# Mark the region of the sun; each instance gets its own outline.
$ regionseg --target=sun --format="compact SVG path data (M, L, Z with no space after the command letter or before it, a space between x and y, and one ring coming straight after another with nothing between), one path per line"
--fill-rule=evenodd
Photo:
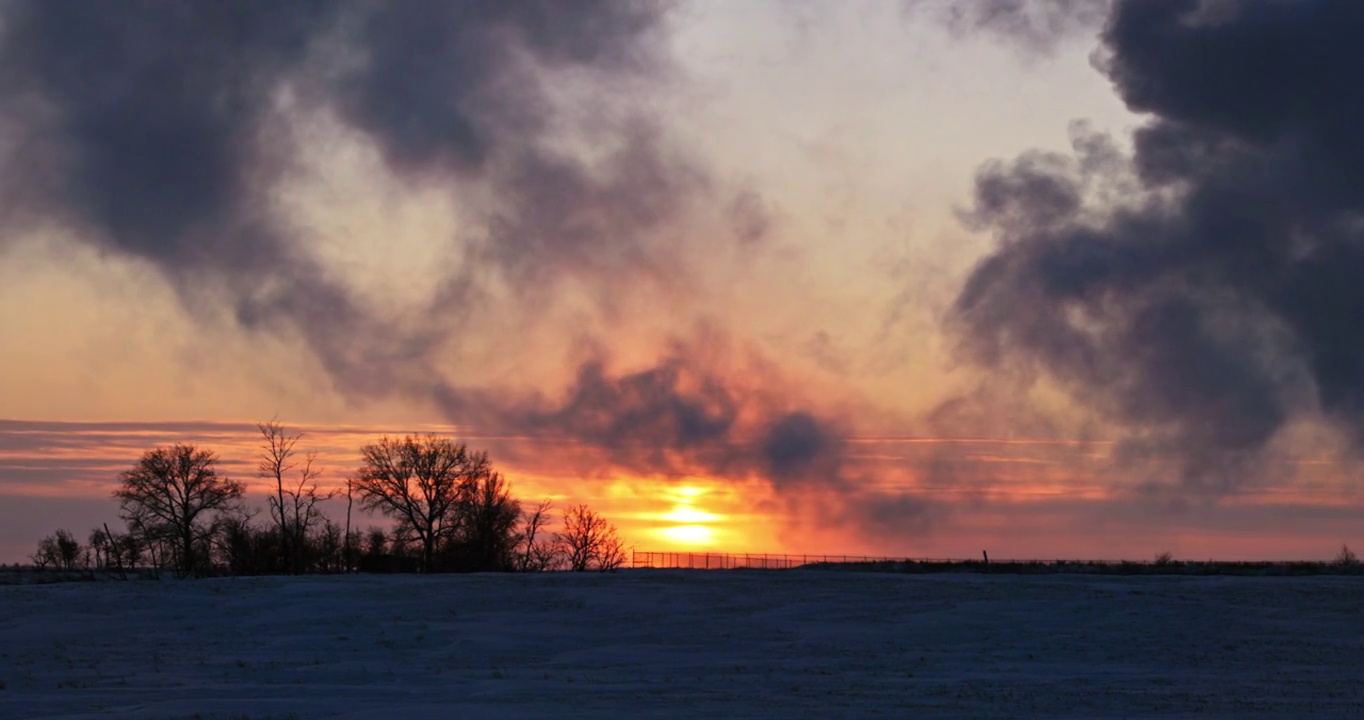
M677 525L656 530L658 535L671 542L679 545L694 546L706 546L714 544L716 534L714 529L705 525L695 524L688 525Z
M700 510L688 505L679 504L670 511L662 515L660 519L671 522L689 524L701 524L714 522L720 519L718 515Z
M661 513L656 518L665 525L654 530L654 534L672 546L699 547L714 545L717 540L717 531L714 525L724 519L721 515L697 507L698 502L710 491L696 485L684 485L665 489L665 496L672 502L672 506L667 512Z

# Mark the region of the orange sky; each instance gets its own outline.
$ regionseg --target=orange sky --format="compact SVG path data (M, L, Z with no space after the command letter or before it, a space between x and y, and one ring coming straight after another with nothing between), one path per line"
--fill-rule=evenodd
M300 448L318 451L323 487L341 487L357 462L359 447L389 431L446 433L492 453L536 457L534 465L497 464L510 477L515 495L527 505L549 498L558 509L581 502L599 510L617 525L629 548L654 551L751 552L966 558L986 548L995 558L1145 558L1167 550L1180 557L1232 559L1327 558L1359 527L1364 494L1352 489L1335 462L1306 463L1298 470L1296 488L1264 488L1221 503L1198 507L1140 507L1103 481L1110 443L1099 441L1014 440L870 437L853 440L860 471L876 478L872 484L889 493L910 491L932 499L932 507L891 527L860 527L838 507L839 497L819 492L782 494L761 478L629 475L603 466L590 473L562 470L582 461L582 452L533 438L489 436L445 426L386 428L306 426ZM0 563L24 560L36 538L59 525L83 533L100 522L117 523L117 505L107 495L144 449L174 442L190 442L216 450L224 473L249 484L248 504L263 509L265 482L256 476L257 433L252 423L57 423L0 421L0 503L14 507L48 506L51 511L15 519L0 529ZM334 521L344 518L344 504L331 501L327 509ZM354 519L361 527L382 519ZM1267 535L1266 525L1287 530Z

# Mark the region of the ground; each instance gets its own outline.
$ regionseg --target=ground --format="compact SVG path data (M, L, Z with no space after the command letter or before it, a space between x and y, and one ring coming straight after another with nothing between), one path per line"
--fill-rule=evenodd
M0 586L0 717L263 718L559 717L1115 717L1364 717L1364 578L1136 577L871 574L818 571L629 571L607 574L313 577L75 583Z

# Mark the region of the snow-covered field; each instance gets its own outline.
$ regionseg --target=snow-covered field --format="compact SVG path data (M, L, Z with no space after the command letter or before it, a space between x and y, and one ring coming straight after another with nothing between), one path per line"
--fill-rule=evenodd
M634 571L602 575L371 576L78 583L0 586L0 718L57 717L201 718L620 717L1228 717L1364 717L1364 578L1192 578L1064 576L898 575L814 571Z

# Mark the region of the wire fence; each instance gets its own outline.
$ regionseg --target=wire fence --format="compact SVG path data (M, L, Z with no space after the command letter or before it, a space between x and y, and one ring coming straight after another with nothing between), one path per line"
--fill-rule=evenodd
M632 551L631 566L635 568L679 569L733 569L742 568L765 569L788 569L813 564L830 563L852 563L907 562L910 558L849 555L789 554L753 553L708 553Z
M1189 575L1364 575L1364 564L1351 556L1330 561L1259 561L1179 560L1164 556L1146 560L1084 559L994 559L984 555L979 559L959 559L809 554L751 553L712 553L632 551L630 566L636 568L677 569L790 569L808 566L822 566L836 570L874 570L913 573L970 572L1016 574L1061 574L1141 575L1166 574Z

